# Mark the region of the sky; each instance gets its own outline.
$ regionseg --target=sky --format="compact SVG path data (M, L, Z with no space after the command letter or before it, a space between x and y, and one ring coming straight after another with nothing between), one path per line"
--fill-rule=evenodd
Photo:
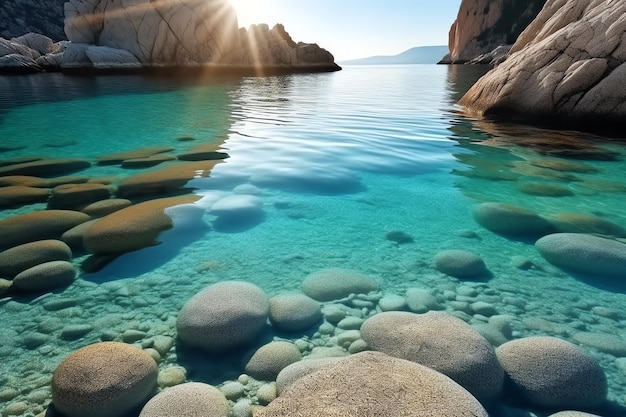
M240 28L256 23L266 23L271 27L278 23L282 23L295 42L316 43L333 54L336 61L355 59L378 55L395 55L413 47L422 46L447 45L450 26L455 20L462 0L230 0L237 13Z

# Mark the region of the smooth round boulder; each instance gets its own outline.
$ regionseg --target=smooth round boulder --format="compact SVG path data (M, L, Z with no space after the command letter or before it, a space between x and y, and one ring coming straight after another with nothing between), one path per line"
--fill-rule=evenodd
M72 252L69 246L62 241L58 240L49 239L39 241L31 242L13 247L0 253L0 276L7 277L13 277L27 269L40 264L52 261L70 261L72 257Z
M469 251L461 250L445 250L437 253L434 259L435 266L437 270L445 274L461 279L473 279L483 277L490 273L481 257Z
M7 208L47 201L50 193L47 189L26 186L19 185L0 187L0 208Z
M466 389L480 401L488 401L497 397L501 392L504 381L504 372L498 361L493 348L488 341L467 323L449 314L431 311L425 314L417 314L406 312L386 312L375 315L366 320L361 329L361 338L374 350L396 357L425 365L451 378Z
M175 149L171 147L159 146L153 146L151 147L144 147L126 151L102 155L97 158L98 165L102 165L119 164L126 160L149 157L157 154L169 152Z
M496 349L497 356L507 375L507 384L509 389L535 406L555 408L592 408L603 403L606 399L608 389L606 375L596 360L572 343L554 337L542 336L533 336L506 342Z
M0 176L11 175L36 176L53 176L82 170L90 167L91 163L87 160L76 158L46 158L30 162L18 163L0 167Z
M75 351L59 364L53 373L51 388L54 407L67 417L120 417L143 404L156 389L158 369L155 361L149 354L134 346L118 342L102 342L90 345Z
M127 199L106 199L94 202L86 206L81 209L82 212L87 214L94 218L103 217L107 215L132 205L131 201Z
M601 416L580 411L566 410L568 411L561 411L556 413L549 416L547 417L601 417Z
M551 224L547 220L533 212L525 208L503 203L491 202L488 202L479 204L473 208L472 213L476 222L487 229L498 234L523 237L539 237L550 233L554 230Z
M88 215L80 212L68 210L45 210L11 217L6 219L0 220L0 248L6 248L25 243L39 240L50 239L57 239L66 231L77 225L85 222L91 219Z
M332 365L342 358L340 357L326 357L322 358L305 359L291 364L282 369L276 377L276 383L277 391L279 395L286 390L289 386L302 377L318 370L325 366Z
M269 301L262 289L250 283L239 281L227 281L212 285L192 297L182 308L177 319L177 329L179 338L185 345L210 352L223 352L249 344L260 334L265 327L269 311Z
M275 380L280 371L290 364L300 361L303 357L297 347L292 343L284 341L273 341L257 349L245 366L245 373L258 380L262 380L271 381Z
M80 184L65 184L56 186L52 189L50 198L48 201L48 208L53 209L75 209L97 201L109 198L111 193L109 187L103 184L95 183L82 183Z
M306 295L299 293L290 293L286 294L280 294L273 297L269 300L270 304L269 316L272 326L278 330L288 332L294 332L307 329L321 321L323 316L319 303Z
M362 352L340 360L331 366L326 366L297 380L277 398L266 407L255 412L255 417L271 417L304 415L314 417L336 417L353 416L368 417L383 416L387 417L424 416L486 417L487 413L478 401L462 387L446 376L422 365L376 352Z
M86 251L84 244L84 233L99 219L94 219L83 223L68 230L61 235L60 240L67 244L71 249L72 251L81 253Z
M230 406L224 394L216 388L208 384L196 382L188 382L165 389L149 400L140 412L139 417L228 417Z
M13 280L13 288L20 291L31 292L49 290L64 287L72 283L76 276L76 271L72 263L65 261L53 261L43 263L27 269L17 274Z
M626 237L626 229L619 225L605 219L592 215L581 213L566 213L560 213L550 216L549 220L555 227L557 232L566 233L580 233L606 235L623 238Z
M174 206L192 203L198 200L198 195L185 196L152 200L140 203L114 212L100 219L85 231L83 237L84 247L93 254L112 254L129 252L158 244L158 237L160 233L173 227L172 218L166 213L166 209Z
M366 294L370 292L378 290L379 286L377 281L373 278L353 270L340 268L327 268L311 273L305 278L301 284L301 288L304 293L315 300L324 302L341 299L353 294Z
M604 238L598 236L578 233L555 233L543 237L535 242L535 246L543 258L556 266L568 269L576 272L622 278L626 278L626 244L615 240Z

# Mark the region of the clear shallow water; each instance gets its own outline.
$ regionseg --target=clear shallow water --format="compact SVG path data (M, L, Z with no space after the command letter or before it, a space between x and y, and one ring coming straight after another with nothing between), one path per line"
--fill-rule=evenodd
M349 268L377 277L384 294L404 294L407 288L430 288L450 312L455 294L471 294L494 305L498 313L510 315L514 336L553 335L571 340L581 331L626 337L624 313L608 316L597 313L600 306L623 312L626 303L625 288L569 275L544 261L531 243L507 239L483 229L472 219L471 208L479 202L496 201L520 205L546 216L561 212L590 213L626 228L623 147L615 140L574 132L556 132L511 125L495 125L462 117L454 104L481 71L472 67L415 66L347 67L339 73L203 81L130 77L73 78L53 74L0 79L0 159L32 155L79 157L94 161L100 155L148 146L171 146L177 154L205 142L222 144L230 157L212 170L211 177L192 180L189 185L208 202L231 193L235 187L249 183L261 189L263 216L244 226L221 225L207 211L193 228L165 232L162 245L123 255L98 273L86 274L65 290L40 297L1 301L0 318L5 325L0 353L0 401L9 408L24 402L25 414L40 412L47 405L51 372L69 352L104 338L118 338L129 329L146 332L145 340L156 335L174 336L177 312L191 296L212 283L234 279L256 283L270 295L296 289L307 274L328 267ZM482 256L493 275L488 281L461 281L435 271L432 257L444 249L468 249ZM601 363L610 378L610 400L626 405L626 378L615 356L583 345ZM188 380L206 380L217 385L242 373L235 363L195 363L187 369ZM126 177L142 171L95 165L75 175ZM580 162L594 172L572 172L541 167L552 162ZM61 335L69 327L89 324L92 328L83 337L71 341ZM529 194L537 183L559 186L564 196ZM412 236L415 242L401 245L386 239L387 232L400 230ZM1 218L46 208L44 203L3 210ZM314 346L333 342L313 332L294 336ZM173 352L160 363L161 370L186 362ZM67 300L67 308L51 309L49 302ZM470 324L482 324L486 318L469 316ZM546 145L546 138L562 140L559 146ZM180 136L193 136L193 142L177 142ZM42 344L32 343L33 335L44 339ZM534 265L528 269L519 266L528 260ZM86 258L75 258L77 267Z

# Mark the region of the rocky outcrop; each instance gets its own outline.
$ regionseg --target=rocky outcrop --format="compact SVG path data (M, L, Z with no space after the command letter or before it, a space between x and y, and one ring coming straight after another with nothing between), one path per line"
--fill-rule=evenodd
M237 49L225 57L222 63L224 64L259 67L294 67L325 66L334 66L334 56L324 49L320 48L317 44L299 43L294 42L282 24L277 24L271 29L265 24L251 25L248 29L240 28L241 47Z
M626 2L618 0L603 1L561 0L549 0L535 20L519 37L506 61L489 72L474 85L459 102L471 112L495 117L528 121L566 122L569 126L600 127L611 125L623 126L626 119L626 42Z
M450 28L449 37L449 47L450 53L440 62L445 64L456 63L465 63L481 55L489 53L499 46L513 44L519 35L538 14L546 0L463 0L457 18Z
M65 5L65 33L71 42L95 45L128 51L141 63L182 65L216 63L220 61L223 55L239 46L239 42L236 13L227 0L165 0L156 2L148 0L70 0Z

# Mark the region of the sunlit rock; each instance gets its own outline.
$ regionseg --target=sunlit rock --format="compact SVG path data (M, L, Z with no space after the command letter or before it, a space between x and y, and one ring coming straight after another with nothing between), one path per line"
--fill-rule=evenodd
M538 16L519 37L506 61L488 73L475 84L459 102L471 112L494 116L561 121L573 124L594 123L601 126L608 123L623 124L626 114L626 44L624 40L626 3L618 1L610 2L603 1L549 0Z
M102 0L71 0L65 3L65 32L69 40L76 43L84 43L126 50L142 63L167 64L198 64L219 62L223 55L238 46L239 37L236 14L227 0L166 0L157 2L146 0L124 1Z

